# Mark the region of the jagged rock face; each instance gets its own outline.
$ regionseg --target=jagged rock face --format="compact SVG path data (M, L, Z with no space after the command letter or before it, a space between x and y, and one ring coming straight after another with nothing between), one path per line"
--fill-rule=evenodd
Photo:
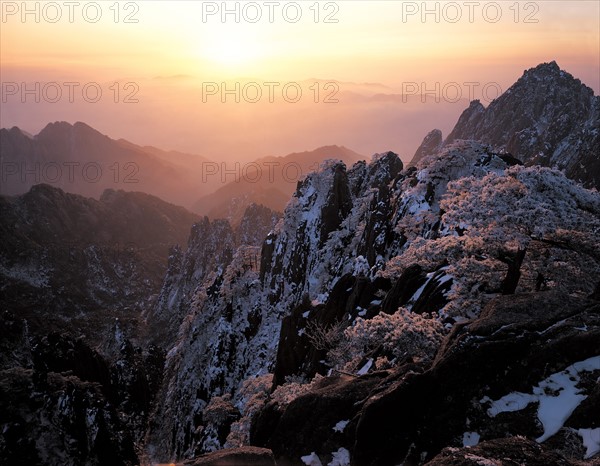
M478 101L473 101L460 117L455 127L444 142L446 146L459 139L480 141L491 146L496 150L504 150L528 165L536 164L565 170L566 175L588 187L600 188L600 158L599 154L600 140L600 96L594 96L593 91L568 73L560 69L555 62L542 64L527 71L518 81L486 108ZM419 159L416 153L413 165ZM431 132L422 145L431 137Z
M393 211L394 184L399 181L403 168L403 164L393 152L387 152L369 166L367 173L361 174L361 166L353 167L349 174L355 189L363 183L367 183L360 189L359 193L370 193L371 197L364 222L364 232L356 252L357 256L363 256L367 261L369 267L382 267L383 258L387 256L390 245L399 239L395 232L390 221Z
M368 269L384 260L381 256L394 238L390 217L392 184L401 175L402 163L396 154L390 153L375 156L370 166L359 162L347 173L343 164L326 165L321 172L309 176L300 184L297 192L287 208L280 228L268 238L265 252L272 261L262 260L261 275L265 287L271 291L270 301L286 300L285 296L294 296L293 300L283 305L290 311L307 293L311 300L330 290L335 279L355 269L355 258L362 256L366 258ZM281 275L287 277L290 283L280 280Z
M152 329L153 341L160 342L166 347L174 341L179 327L185 317L189 314L194 296L206 290L210 292L218 289L222 282L224 273L231 262L236 249L241 246L259 247L267 235L274 227L280 218L279 214L263 206L252 204L247 208L239 225L234 230L227 220L210 220L206 216L199 222L193 225L185 253L180 247L171 248L169 257L168 268L156 307L146 314L146 319ZM258 269L260 261L259 254L248 248L242 268Z
M446 294L451 285L451 281L440 281L445 272L441 270L428 277L419 267L415 266L406 271L392 284L390 279L379 277L373 280L363 276L357 277L347 273L335 283L325 303L314 306L308 301L303 302L282 320L274 372L273 385L277 386L286 382L286 377L295 376L311 379L317 374L326 375L331 367L326 363L327 351L323 348L316 348L310 334L316 326L325 330L341 324L345 327L350 327L358 317L372 318L380 313L394 314L400 306L410 306L415 313L439 311L447 301ZM361 360L359 367L366 362Z
M311 379L318 373L325 375L330 368L324 363L326 356L325 348L315 348L309 337L308 325L317 325L322 328L329 328L341 322L351 323L363 309L377 314L376 306L370 303L377 301L377 294L382 288L389 288L389 282L379 280L377 284L364 277L356 278L350 274L346 274L338 280L332 289L326 304L321 304L314 306L308 301L304 302L294 309L282 322L275 366L273 384L277 386L282 384L286 381L286 377L299 376Z
M169 259L169 266L158 301L155 308L146 318L152 329L151 335L154 341L161 342L167 347L173 342L180 324L188 313L192 296L197 289L213 285L218 287L224 271L232 260L235 247L235 235L229 223L224 220L209 221L205 216L201 221L193 225L185 254L178 248L172 249Z
M542 458L562 458L561 452L583 458L585 452L581 438L573 440L569 429L596 429L597 421L582 413L598 412L596 380L599 374L600 322L598 318L599 302L550 292L541 292L498 298L492 301L478 318L469 323L456 326L447 337L430 367L410 363L392 369L354 378L328 377L284 408L268 403L253 421L251 441L256 445L270 447L281 461L297 461L299 456L314 451L323 459L341 447L350 451L353 465L419 464L433 457L445 447L462 447L468 433L483 441L510 436L505 447L484 442L480 448L471 451L487 458L489 454L500 455L501 448L507 448L501 458L528 458L534 455L509 446L522 444L531 451L532 441L515 439L516 434L533 440L543 435L548 427L537 422L535 404L539 398L531 400L531 409L495 413L494 402L513 392L532 393L532 389L547 377L564 370L581 361L589 360L586 370L570 379L582 395L578 402L590 395L573 413L566 413L565 425L534 449ZM460 458L456 450L447 450L431 464L464 464L452 458ZM348 420L342 434L336 434L333 428L341 420ZM545 391L550 398L559 394L555 384L554 391ZM339 405L347 407L338 412Z
M381 306L381 312L388 314L393 314L399 307L407 304L423 284L427 282L427 276L419 265L413 265L406 269L393 285L382 301ZM371 311L366 314L372 318L373 314Z
M157 405L148 433L148 450L152 458L162 461L178 458L190 458L210 450L203 434L205 425L202 413L211 397L233 392L244 378L266 372L266 368L274 353L279 329L280 316L262 301L258 270L244 267L246 257L259 254L258 248L247 247L238 249L229 265L212 285L199 288L191 299L189 313L179 330L175 345L167 355L163 388L159 394Z
M336 165L334 169L332 185L325 203L321 209L321 228L319 241L321 245L326 241L330 233L338 229L341 223L346 217L352 209L352 202L345 167L341 165Z
M432 155L436 153L441 149L443 141L442 133L439 129L435 129L428 133L419 147L415 153L413 158L407 167L413 167L417 165L420 160L427 156ZM465 112L461 117L465 115Z
M298 188L284 214L282 228L275 232L275 252L272 263L267 265L268 270L260 271L274 291L273 302L284 293L308 286L306 280L317 266L318 253L323 247L329 234L337 228L342 220L347 216L351 203L345 166L342 162L329 165L317 176L310 176L298 184ZM282 274L289 279L285 281L279 281Z
M335 277L354 269L356 253L349 253L341 264L330 251L332 247L341 252L346 246L343 242L354 242L352 249L384 247L387 239L385 231L391 231L390 223L377 224L379 241L366 246L369 236L363 227L355 232L356 225L377 217L386 208L383 201L390 193L388 185L399 175L402 165L396 154L389 153L377 158L370 167L360 163L357 169L365 172L346 172L345 165L338 163L326 164L321 171L311 175L299 185L298 191L288 206L283 219L263 243L260 271L251 264L244 268L247 256L258 256L258 248L246 247L238 248L233 259L216 278L202 284L192 277L194 270L203 271L201 255L191 247L182 259L197 266L178 267L190 283L198 285L189 298L189 315L179 331L175 346L169 353L165 378L168 382L163 388L156 417L162 421L149 429L150 454L160 452L162 460L187 457L202 452L204 447L195 433L202 424L202 411L212 396L236 391L241 381L250 376L264 373L273 368L282 320L308 292L311 299L317 299L318 295L329 292ZM373 199L381 199L380 210L369 211ZM174 279L172 283L187 283L185 279ZM220 246L224 243L220 234Z
M32 369L14 368L0 371L0 409L2 413L3 433L0 439L0 460L4 464L46 464L77 465L81 464L98 465L128 465L139 464L132 439L128 434L113 407L108 403L97 384L83 381L73 376L50 373L43 379L38 378Z
M236 241L238 245L261 246L268 234L275 226L281 217L281 214L270 209L262 205L255 204L251 204L245 211L241 221L239 225L236 229Z
M444 142L450 143L458 139L466 140L475 138L463 137L474 131L474 130L483 118L486 109L479 100L475 100L470 102L469 106L460 116L455 126Z
M199 432L202 421L202 411L211 396L233 390L249 374L259 373L269 355L273 353L275 342L273 335L279 331L277 314L269 315L268 309L262 306L257 277L261 259L259 246L278 219L278 214L262 206L249 206L240 224L234 231L226 220L209 221L206 217L192 228L187 250L172 249L169 265L157 307L145 317L155 336L170 349L165 370L167 382L160 393L161 401L154 416L162 420L149 428L150 451L159 451L163 459L188 457L205 451L203 445L209 440Z
M258 254L258 248L238 248L233 259L220 275L196 287L188 298L189 311L167 358L165 378L148 438L150 457L163 461L191 457L205 451L203 410L213 396L232 393L235 403L239 385L245 378L275 372L275 385L283 384L287 376L309 377L317 373L325 374L329 366L322 364L323 352L312 347L305 333L308 323L324 325L346 321L351 326L358 317L371 318L381 313L394 314L400 305L417 313L437 312L447 304L453 281L443 260L424 270L418 267L398 268L390 266L391 259L402 254L406 247L402 228L416 231L417 239L449 233L440 231L440 203L450 181L466 177L482 178L491 173L502 174L514 161L476 142L452 144L441 153L422 160L419 172L404 172L396 154L388 153L375 157L371 164L358 163L350 171L336 163L327 164L300 184L282 219L263 243L260 260L260 271L251 264L244 268L248 254ZM195 251L190 250L183 260L193 264ZM322 209L332 199L336 208ZM328 226L326 240L322 234L324 221ZM186 273L191 277L195 269L189 266ZM203 270L199 258L196 270Z

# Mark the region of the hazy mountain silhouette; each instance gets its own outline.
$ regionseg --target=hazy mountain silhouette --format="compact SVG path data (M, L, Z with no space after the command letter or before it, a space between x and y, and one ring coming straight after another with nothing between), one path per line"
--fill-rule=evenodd
M332 145L321 147L311 151L292 153L282 157L268 156L257 160L249 164L241 165L237 168L230 164L226 167L233 172L224 178L218 173L211 177L222 182L223 186L214 192L199 199L193 206L193 210L202 215L206 215L210 218L227 218L234 226L239 223L247 207L252 204L261 204L273 210L281 212L291 197L297 186L297 182L310 172L317 170L322 162L327 159L338 159L350 166L365 157L345 147ZM239 175L235 180L233 171Z
M143 191L180 205L189 205L190 199L207 192L209 187L198 180L206 158L195 155L164 151L151 147L142 147L124 140L114 140L84 123L55 122L49 124L38 134L32 137L17 127L0 130L2 169L0 193L11 195L26 193L34 184L45 183L78 194L98 198L105 189L121 189L129 191Z

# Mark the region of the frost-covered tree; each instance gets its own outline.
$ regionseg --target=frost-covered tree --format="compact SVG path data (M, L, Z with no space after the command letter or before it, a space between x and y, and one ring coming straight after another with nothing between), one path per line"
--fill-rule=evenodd
M226 448L235 448L249 445L249 436L252 417L262 408L268 399L272 386L273 374L268 373L261 376L253 377L247 379L243 381L237 395L238 401L236 406L243 416L231 425L230 432L224 446Z
M564 291L592 293L600 267L600 195L569 180L560 172L545 168L515 166L500 172L491 172L482 177L470 176L450 182L440 204L440 222L439 235L436 239L418 237L409 242L403 252L388 262L387 275L394 275L416 262L427 270L433 270L445 261L449 264L448 272L453 278L453 286L448 296L450 301L443 311L453 316L475 316L491 296L500 292L529 291L543 288L558 288Z
M380 362L389 361L398 361L410 358L414 360L431 360L435 354L441 342L444 331L442 323L435 317L413 313L405 308L400 308L392 315L380 314L371 319L357 318L354 325L345 329L341 343L328 354L338 367L347 370L357 370L356 365L368 355L378 356Z

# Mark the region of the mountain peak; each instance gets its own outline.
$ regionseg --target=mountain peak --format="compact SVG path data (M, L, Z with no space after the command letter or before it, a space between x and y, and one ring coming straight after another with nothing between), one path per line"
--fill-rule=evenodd
M578 79L566 71L560 68L554 60L548 63L543 63L524 71L522 77L505 93L508 94L516 88L527 87L529 92L546 93L548 90L546 86L554 87L569 88L588 94L590 97L594 94L592 89L585 85Z
M441 130L435 129L428 133L419 147L415 153L412 160L407 167L416 166L420 160L429 155L436 153L441 148L443 141L443 136ZM469 108L473 107L474 100Z
M72 130L73 126L69 122L63 121L54 121L56 122L51 122L46 125L37 135L37 137L42 137L49 134L53 134L59 132L64 132Z
M564 170L568 177L583 183L587 187L600 187L597 167L599 163L597 152L600 134L597 130L599 117L600 97L594 96L593 90L567 72L561 69L554 60L526 70L520 79L485 108L479 101L473 100L461 115L454 128L442 145L447 146L456 140L476 140L492 146L496 151L509 153L527 165L541 165ZM428 135L422 145L426 146L435 135Z
M536 66L525 71L524 74L540 74L559 73L562 71L556 61L552 60L551 62L546 63L542 63Z
M73 124L66 121L56 121L47 124L38 134L36 137L43 139L47 137L53 137L74 132L82 134L105 137L103 134L85 123L78 121Z

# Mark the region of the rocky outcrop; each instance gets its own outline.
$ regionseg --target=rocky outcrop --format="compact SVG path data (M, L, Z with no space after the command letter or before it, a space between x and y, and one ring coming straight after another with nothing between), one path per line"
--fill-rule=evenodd
M262 205L252 204L246 208L246 209L239 225L235 230L236 242L238 245L261 246L268 234L275 226L281 217L281 214Z
M403 164L395 153L389 152L375 156L369 167L365 169L366 173L362 174L363 166L358 164L350 170L349 175L354 190L360 189L357 193L359 199L367 193L370 194L369 202L364 220L364 232L357 247L356 255L366 258L369 267L381 267L383 260L387 255L391 244L398 241L398 235L390 221L393 213L393 198L403 169Z
M234 229L227 220L209 220L207 216L192 226L186 250L176 247L170 251L168 268L156 307L145 314L146 320L150 326L153 342L174 341L178 330L186 315L190 313L193 297L203 290L217 290L222 282L224 273L231 262L238 247L248 247L243 255L241 266L243 270L256 270L260 267L261 255L251 248L261 246L268 233L273 229L280 218L279 214L261 205L252 204L246 210L240 224Z
M184 318L190 311L190 303L195 291L203 287L218 286L224 271L232 260L236 245L234 232L229 223L224 220L211 221L205 217L192 226L187 248L184 253L180 248L172 248L169 260L169 266L155 307L147 312L145 317L150 327L153 341L174 341L178 330Z
M248 446L234 449L226 449L200 456L191 461L185 462L184 465L189 466L275 466L275 461L272 452L266 449Z
M311 379L317 374L326 375L330 367L325 363L327 348L315 347L315 342L311 340L311 334L317 328L327 330L340 326L340 331L351 323L365 309L374 313L378 313L377 307L371 303L376 301L378 292L388 287L390 283L380 280L373 283L366 277L357 278L349 274L340 278L332 289L327 303L313 306L310 302L306 301L293 310L291 314L283 318L274 370L273 385L277 386L283 384L288 376L299 376Z
M288 377L305 377L310 380L317 374L326 375L331 368L327 360L327 348L321 347L314 333L331 331L342 332L353 324L358 317L371 318L381 313L393 314L402 306L410 305L415 313L429 312L434 313L440 310L447 301L445 296L451 285L451 281L440 282L440 278L445 272L439 271L428 278L417 265L407 270L392 285L391 280L379 277L373 280L366 277L356 277L350 274L345 275L338 280L331 290L326 303L314 305L306 300L298 306L282 320L274 369L273 383L275 387L284 383ZM417 297L417 292L422 286L422 290Z
M413 167L417 166L418 162L423 159L423 158L436 153L441 149L443 141L442 133L439 129L435 129L426 135L421 144L415 153L408 167Z
M567 72L560 69L556 62L549 62L525 71L520 79L486 108L478 101L473 101L460 117L455 127L445 140L442 146L447 146L457 140L476 140L491 146L497 151L505 151L528 165L540 165L564 170L568 177L588 187L600 188L600 157L597 152L600 145L600 96L594 96L593 91ZM421 147L410 164L415 165L423 156ZM428 146L432 136L430 132L421 146Z
M49 373L42 379L36 376L36 372L30 369L14 368L0 371L0 411L2 415L3 432L0 441L0 460L4 464L57 464L74 466L81 464L98 465L102 464L123 465L140 464L132 440L114 408L107 401L98 384L83 381L77 377L66 374Z
M477 126L483 118L486 110L479 100L475 100L470 103L468 108L464 110L455 126L444 142L445 143L450 143L458 139L474 139L476 138L465 137L473 131L473 128Z
M581 437L572 435L573 429L594 429L598 423L582 413L598 412L596 379L600 372L600 324L598 303L579 297L565 296L550 291L496 298L485 308L480 317L469 323L455 326L446 339L430 367L411 364L361 377L328 377L284 408L269 403L254 420L252 434L253 444L271 447L276 456L291 462L313 451L323 459L339 448L348 449L354 465L417 464L432 458L446 448L432 464L468 464L469 454L491 459L502 454L501 458L533 458L562 460L564 454L581 461L586 453ZM576 392L588 397L571 413L566 410L564 422L550 428L546 419L539 420L535 407L543 395L519 406L522 410L511 408L501 412L502 398L510 393L532 393L533 388L553 374L559 374L587 359L587 366L578 373L569 371ZM343 419L348 420L342 435L326 432ZM472 438L483 442L481 447L468 450L458 450ZM554 387L554 391L545 391L549 401L566 389ZM540 447L531 441L542 438ZM347 407L338 412L337 405Z
M211 434L204 411L214 397L229 396L241 413L248 396L241 394L242 381L274 374L273 388L285 390L291 380L309 380L318 373L326 377L335 364L329 354L337 343L315 344L314 334L334 332L333 341L358 322L378 318L379 323L398 315L398 308L425 321L433 313L448 329L466 317L477 317L482 309L471 303L471 315L455 303L456 313L447 314L445 309L456 301L456 293L475 293L484 305L497 291L489 292L479 283L465 285L455 264L475 261L473 272L477 278L492 263L499 282L506 273L501 262L487 259L498 251L479 252L480 238L470 232L468 222L452 229L442 222L442 204L450 183L465 179L474 184L487 177L525 189L518 176L534 177L513 158L473 141L455 143L422 161L419 171L404 170L395 153L377 154L370 164L358 163L349 170L340 162L329 162L301 182L283 217L264 240L260 253L260 270L248 265L247 257L258 254L258 248L238 248L228 266L208 282L199 283L186 300L190 307L167 358L165 384L161 390L154 419L148 434L149 457L162 461L193 457L224 445L222 426ZM383 385L365 397L357 412L357 434L351 442L338 445L360 458L363 447L365 459L377 454L367 449L377 442L360 429L360 420L377 396L401 380L411 380L429 367L409 353L394 354L393 348L383 349L381 344L354 358L343 359L344 372L354 375L389 369ZM545 183L557 181L568 192L574 188L582 200L580 208L596 209L597 202L554 171L541 178L534 188L546 192ZM273 450L280 448L269 442L286 407L274 407L259 435ZM372 417L380 438L389 438L390 427L381 411ZM529 250L523 268L541 259L540 250ZM568 289L588 291L588 278ZM429 389L420 385L414 389L415 396L427 395ZM438 244L451 246L447 254L429 247ZM431 385L442 391L445 383L441 378ZM459 376L463 367L457 367L447 373ZM424 245L422 252L411 247L413 243ZM372 448L385 453L386 446L378 445ZM533 289L533 284L521 282L525 289ZM589 259L590 268L595 270L594 259ZM187 260L194 262L193 250ZM450 442L442 432L438 437ZM437 445L439 451L449 443Z
M189 457L203 452L203 440L196 434L203 425L202 413L211 397L217 394L230 393L234 395L245 378L261 374L274 369L282 321L308 294L310 305L321 294L330 293L337 274L355 269L354 255L349 254L346 262L339 263L331 250L343 251L342 234L344 241L356 243L351 248L384 248L392 230L390 222L379 222L378 233L388 231L367 245L369 233L361 228L359 233L350 226L350 222L364 222L381 214L367 209L380 190L380 212L388 208L383 205L390 192L389 184L398 176L402 166L396 154L389 153L377 158L370 167L360 163L356 172L348 172L342 163L327 162L319 172L310 175L300 184L281 221L265 239L261 252L250 246L238 247L231 262L216 271L208 281L202 278L203 250L189 247L182 260L190 266L173 266L182 276L171 281L179 286L190 282L189 294L181 293L182 301L161 298L161 302L170 302L189 310L180 313L187 316L179 330L175 345L167 356L166 383L160 394L159 412L154 415L162 421L149 429L150 452L162 451L161 460ZM344 306L333 308L330 321L343 311ZM215 235L220 246L226 243L221 235ZM300 329L292 326L296 336ZM353 315L357 315L359 309L352 309ZM247 260L257 255L259 260ZM285 371L297 372L295 367ZM259 270L252 264L261 264Z
M234 230L226 220L210 220L206 217L193 226L186 251L174 248L157 307L145 317L156 340L170 342L165 371L167 381L159 394L161 401L154 416L165 420L151 425L148 434L151 451L160 451L161 459L190 457L209 451L208 445L215 442L222 446L228 432L222 425L212 430L203 417L203 411L213 395L232 392L249 373L257 373L273 351L274 341L272 335L278 331L278 315L261 305L261 297L257 277L261 261L259 246L278 219L278 214L264 207L252 205L247 210L239 226ZM197 373L197 368L202 368L202 373Z
M496 400L512 391L530 393L533 387L551 374L559 372L576 362L597 356L600 339L600 322L597 315L598 303L547 293L540 293L508 298L498 298L490 303L479 318L465 326L457 326L448 337L431 368L421 375L410 376L393 384L382 393L372 397L365 405L356 432L355 457L356 464L385 464L405 460L418 462L422 455L429 456L462 438L464 432L477 432L482 440L513 435L522 435L535 439L545 433L536 422L534 413L505 413L500 417L490 417L488 399ZM580 390L589 392L593 385L583 382Z
M268 270L261 271L266 285L271 287L274 291L272 298L273 302L294 289L304 289L308 286L307 279L318 265L316 261L328 238L329 234L336 230L344 218L346 218L352 205L345 165L341 162L329 161L320 173L311 175L298 184L298 188L284 214L283 228L276 232L276 247L278 254L273 256L273 263L264 265ZM284 283L278 279L282 276L288 277Z
M273 402L267 405L254 420L251 433L251 442L256 445L265 446L271 449L277 459L284 463L289 460L292 464L298 464L301 456L316 452L324 459L340 448L352 449L354 439L351 433L356 427L356 423L360 415L360 408L373 389L380 384L387 374L383 371L359 378L346 375L337 375L321 379L309 393L296 399L283 409ZM341 420L344 427L335 428Z
M484 464L505 464L509 461L514 464L526 464L530 466L545 466L549 465L564 466L570 466L582 463L570 461L558 453L548 450L538 443L521 436L516 436L503 439L497 439L483 442L476 446L463 448L447 447L441 453L427 463L427 466L478 466Z

